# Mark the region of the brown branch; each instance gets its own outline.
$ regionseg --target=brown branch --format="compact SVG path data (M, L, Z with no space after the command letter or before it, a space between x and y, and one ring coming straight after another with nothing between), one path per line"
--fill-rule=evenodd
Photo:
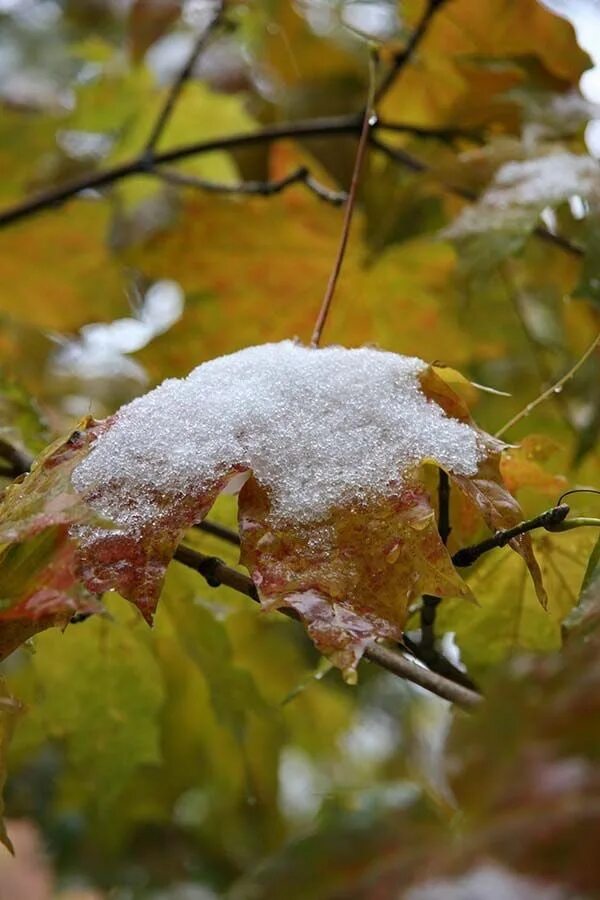
M271 126L248 133L236 134L209 140L190 143L153 155L150 159L144 154L124 163L68 181L56 187L50 188L4 209L0 214L0 228L13 224L39 212L57 207L85 191L97 191L135 175L154 174L153 169L158 166L209 153L274 142L288 138L299 140L330 136L358 136L361 129L362 115L351 114L340 116L303 120ZM374 136L372 132L392 128L391 123L378 122L373 123L369 137L369 143L390 158L416 173L436 174L428 164L403 149L391 147ZM533 230L536 236L553 244L566 252L579 257L584 253L582 248L561 235L552 233L541 226ZM438 179L444 189L470 202L477 201L477 194L461 186L449 184ZM411 134L414 126L394 124L394 130L404 130Z
M363 116L362 126L352 176L349 194L347 199L340 241L334 264L312 334L310 344L314 347L318 347L331 304L341 269L349 236L356 199L359 180L367 147L370 130L376 120L372 120L372 115L377 57L372 55L370 62L369 93Z
M288 138L305 139L336 135L359 135L362 118L354 114L349 115L303 120L292 123L284 123L263 128L252 132L235 134L213 139L191 143L153 154L151 158L143 153L133 159L110 168L74 179L56 187L48 189L9 207L0 213L0 227L15 223L37 212L55 207L84 191L101 189L135 175L146 174L156 166L218 151L223 151L269 143Z
M12 445L3 439L0 439L0 460L8 465L0 471L0 476L14 479L29 471L34 458L30 456L26 452Z
M478 687L468 674L456 666L434 647L429 651L424 650L420 642L418 643L412 640L409 635L405 633L401 644L416 658L426 665L429 669L456 683L465 687L472 691L479 693Z
M447 0L427 0L427 5L421 19L404 48L395 55L391 66L378 87L375 96L377 102L381 101L397 79L404 68L409 64L418 48L427 34L430 25L436 13L444 4Z
M335 206L340 206L347 200L346 192L332 190L319 183L310 173L307 167L301 166L288 175L281 178L268 181L251 181L232 184L215 182L203 179L173 170L160 167L154 167L148 171L167 183L199 189L211 193L218 193L248 195L256 195L267 197L280 193L287 188L293 185L303 185L319 198Z
M366 648L364 656L372 662L400 677L466 709L472 709L482 701L481 695L423 667L418 666L396 651L374 642ZM177 549L174 559L201 574L211 586L224 585L229 587L259 603L258 591L249 577L224 564L221 560L200 553L183 545ZM291 609L282 608L278 611L298 621L298 615Z
M521 522L509 529L497 531L494 536L474 545L462 549L453 555L452 562L457 567L464 567L472 565L481 555L495 548L506 546L512 539L520 535L538 528L543 528L549 531L560 531L563 524L570 510L567 504L562 503L531 519Z
M198 529L238 547L240 546L240 537L238 533L218 523L208 520L204 520L195 526Z
M423 661L427 662L427 657L431 662L438 656L435 644L435 626L436 612L441 600L439 596L424 594L420 617L421 631L419 648L421 652ZM451 529L449 516L450 484L448 476L444 470L440 468L438 484L438 530L442 541L446 546Z
M529 415L538 405L555 394L561 391L565 383L571 379L581 367L600 345L600 332L583 354L576 362L569 371L562 376L559 380L542 392L539 396L529 403L496 432L495 437L499 437L525 417Z
M186 83L189 79L195 64L216 28L221 24L224 10L224 0L219 1L204 31L199 34L194 43L190 55L174 81L153 127L145 147L145 154L152 156L157 145L170 119L175 106Z

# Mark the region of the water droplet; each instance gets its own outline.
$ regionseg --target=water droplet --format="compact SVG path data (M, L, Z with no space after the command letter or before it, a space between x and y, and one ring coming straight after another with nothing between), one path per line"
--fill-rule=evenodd
M344 682L349 685L353 686L357 684L358 678L357 672L355 668L347 668L343 670L342 675Z

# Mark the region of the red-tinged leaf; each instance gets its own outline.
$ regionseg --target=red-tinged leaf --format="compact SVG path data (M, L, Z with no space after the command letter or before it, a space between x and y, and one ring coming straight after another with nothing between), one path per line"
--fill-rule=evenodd
M0 659L4 658L33 635L50 627L65 627L75 613L86 614L100 612L103 608L98 601L84 586L78 578L76 570L76 545L68 536L68 529L63 525L50 528L34 536L31 540L9 546L0 557L0 573L2 580L0 603Z
M470 592L454 568L438 533L433 510L424 487L416 481L398 487L389 497L357 506L334 508L328 516L316 522L291 524L283 528L273 524L268 492L253 477L244 484L239 498L242 551L241 560L250 570L265 609L288 607L298 612L318 648L343 670L354 669L367 644L375 638L400 638L410 602L421 593L470 597Z
M74 568L87 590L97 594L114 588L135 604L151 623L167 566L187 528L203 519L222 490L248 478L240 496L242 559L250 570L265 607L291 607L302 618L318 648L344 670L353 670L370 640L400 637L412 599L424 593L445 597L471 597L469 589L458 575L440 538L419 467L427 461L446 467L492 528L507 527L522 518L518 504L503 485L498 466L500 443L473 426L466 404L423 362L373 350L312 350L290 342L248 349L197 368L186 381L171 381L125 408L105 423L89 422L63 445L54 447L10 498L7 534L18 542L55 523L70 524L70 537L78 546L59 586L52 575L39 577L35 591L26 590L26 611L44 608L56 589L68 605ZM541 593L541 580L527 538L513 542L526 561ZM83 499L74 502L70 473Z
M66 441L61 439L48 447L33 464L31 472L26 478L18 480L6 489L0 512L0 545L18 542L32 537L49 527L78 521L97 519L90 507L84 503L71 484L70 477L73 470L87 452L91 442L110 425L110 420L101 423L88 418L81 422L78 430L74 431Z
M220 492L235 473L234 469L225 476L219 477L201 494L184 497L177 493L167 496L154 496L159 511L148 526L127 531L121 528L106 529L74 526L72 536L78 539L78 575L90 591L98 593L114 589L136 605L148 623L151 624L162 587L165 571L186 530L206 516ZM86 500L93 506L96 498L91 494Z
M97 601L79 580L76 571L76 544L69 539L68 528L75 521L97 521L98 517L75 491L70 482L71 472L87 452L90 443L107 424L86 420L67 440L54 443L35 462L29 475L7 488L0 511L0 542L5 545L0 550L0 659L5 657L33 635L49 627L66 625L75 613L97 612L100 608Z

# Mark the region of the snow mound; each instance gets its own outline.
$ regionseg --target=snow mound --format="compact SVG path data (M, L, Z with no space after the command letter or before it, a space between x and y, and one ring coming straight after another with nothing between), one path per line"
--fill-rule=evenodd
M93 499L94 508L123 527L134 528L150 523L155 515L157 494L176 499L201 492L236 466L251 470L258 481L271 492L273 517L278 520L317 521L337 505L389 493L391 482L397 485L420 463L430 458L457 475L473 475L483 454L475 429L447 416L437 404L427 399L420 388L419 375L427 366L422 360L373 349L308 348L291 341L252 347L200 365L186 379L168 379L154 390L121 408L109 430L102 434L72 476L75 489Z

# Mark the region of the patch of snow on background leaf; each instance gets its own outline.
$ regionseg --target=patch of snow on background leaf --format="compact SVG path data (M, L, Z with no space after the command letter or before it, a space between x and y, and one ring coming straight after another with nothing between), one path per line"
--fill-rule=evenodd
M586 195L600 187L600 171L597 161L588 156L569 153L558 153L534 159L506 163L500 167L490 188L486 190L476 203L464 209L456 220L445 232L446 236L455 238L479 233L488 229L533 224L538 214L547 206L555 206L570 199L574 195Z
M183 497L201 492L233 471L249 470L270 493L274 519L314 522L336 506L388 493L425 460L433 459L456 475L472 475L483 455L475 429L450 417L421 391L419 376L428 368L423 361L373 349L309 349L291 341L248 348L201 365L184 380L170 379L154 390L122 408L73 475L73 484L99 511L123 527L132 528L149 526L157 512L157 497Z

